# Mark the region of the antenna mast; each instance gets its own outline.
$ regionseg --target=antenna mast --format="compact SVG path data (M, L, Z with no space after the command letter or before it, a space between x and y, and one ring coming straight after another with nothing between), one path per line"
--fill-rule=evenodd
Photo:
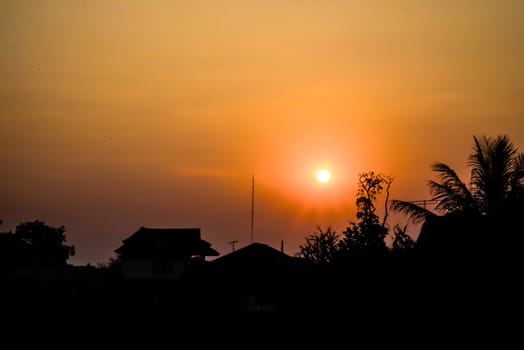
M227 243L230 244L232 248L233 253L235 250L235 244L238 243L238 240L234 240Z
M254 225L254 174L252 177L252 182L251 201L251 243L253 243Z

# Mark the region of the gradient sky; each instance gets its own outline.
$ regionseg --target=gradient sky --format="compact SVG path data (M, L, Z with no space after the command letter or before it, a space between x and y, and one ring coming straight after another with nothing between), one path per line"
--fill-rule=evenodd
M377 1L257 0L187 1L149 0L50 1L2 0L0 6L0 217L3 221L0 231L13 230L21 221L40 220L66 229L67 243L77 247L70 264L106 263L123 241L140 227L201 227L202 237L223 255L231 251L230 241L237 240L236 248L250 244L251 180L255 175L255 211L254 240L279 248L283 239L286 253L295 254L306 236L316 231L316 225L331 226L339 233L355 218L356 185L359 173L370 171L394 176L391 198L407 200L429 199L428 180L436 178L429 166L438 160L447 163L468 181L467 158L473 147L473 135L507 135L521 151L524 147L524 4L521 0L492 1L474 0ZM332 182L320 185L315 179L315 171L322 166L332 170ZM406 224L405 217L392 218L391 224Z

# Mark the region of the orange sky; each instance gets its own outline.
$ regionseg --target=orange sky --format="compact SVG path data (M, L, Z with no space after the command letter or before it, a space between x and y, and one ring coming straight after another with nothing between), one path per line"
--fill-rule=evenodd
M283 239L287 254L293 254L317 225L332 225L339 233L355 215L354 206L358 173L372 171L394 176L391 198L411 200L429 199L427 180L435 178L429 166L438 160L450 165L467 180L466 166L474 136L507 134L521 151L524 145L524 1L434 0L422 1L211 0L183 1L44 1L0 1L0 161L2 168L0 187L0 231L13 230L20 222L38 219L54 226L65 226L68 243L76 246L75 264L107 262L124 239L141 227L201 227L203 236L223 255L232 250L227 242L238 239L237 248L250 243L251 179L255 174L255 240L279 248ZM332 170L332 182L321 185L315 180L315 171L322 166Z

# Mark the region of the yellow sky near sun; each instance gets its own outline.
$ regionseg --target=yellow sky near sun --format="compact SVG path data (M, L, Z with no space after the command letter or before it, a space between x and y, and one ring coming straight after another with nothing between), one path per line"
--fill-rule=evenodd
M346 223L353 205L358 172L373 170L395 176L395 197L416 199L429 195L425 183L432 176L428 165L439 160L461 169L466 165L473 134L508 134L520 148L524 143L524 80L524 3L520 1L312 1L241 0L197 1L20 1L0 1L0 161L9 172L3 176L1 207L13 204L6 221L41 213L60 220L42 208L23 207L31 196L44 198L49 188L60 192L55 204L59 206L85 200L95 202L115 196L130 201L155 203L153 196L168 187L192 209L191 199L202 186L219 198L225 190L203 186L197 178L219 177L227 190L242 194L253 172L257 174L257 183L267 189L267 200L290 216L316 216L306 208L329 208L346 217L325 216L326 221ZM320 193L314 174L321 166L331 169L333 179ZM159 212L169 212L170 199L159 194ZM157 223L170 221L159 214ZM146 182L147 192L137 190ZM138 203L132 213L141 211Z

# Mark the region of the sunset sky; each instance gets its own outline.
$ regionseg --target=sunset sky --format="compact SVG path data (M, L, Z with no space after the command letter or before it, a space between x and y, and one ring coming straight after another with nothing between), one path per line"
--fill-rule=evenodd
M141 227L200 227L203 238L223 255L231 251L230 241L238 240L237 249L250 243L252 176L255 180L254 240L279 248L282 240L287 254L294 255L306 236L329 224L340 234L354 216L358 173L373 171L394 177L390 197L405 200L429 199L428 180L436 178L429 165L440 160L456 170L463 180L468 180L467 159L472 150L473 136L506 134L521 151L524 147L524 0L450 0L400 1L236 0L206 1L146 0L52 1L0 0L0 215L2 232L13 230L21 221L40 220L66 229L67 243L75 245L77 254L68 262L78 264L107 262L122 241ZM315 172L322 167L331 170L331 181L318 183ZM407 223L404 217L392 217L391 225Z

